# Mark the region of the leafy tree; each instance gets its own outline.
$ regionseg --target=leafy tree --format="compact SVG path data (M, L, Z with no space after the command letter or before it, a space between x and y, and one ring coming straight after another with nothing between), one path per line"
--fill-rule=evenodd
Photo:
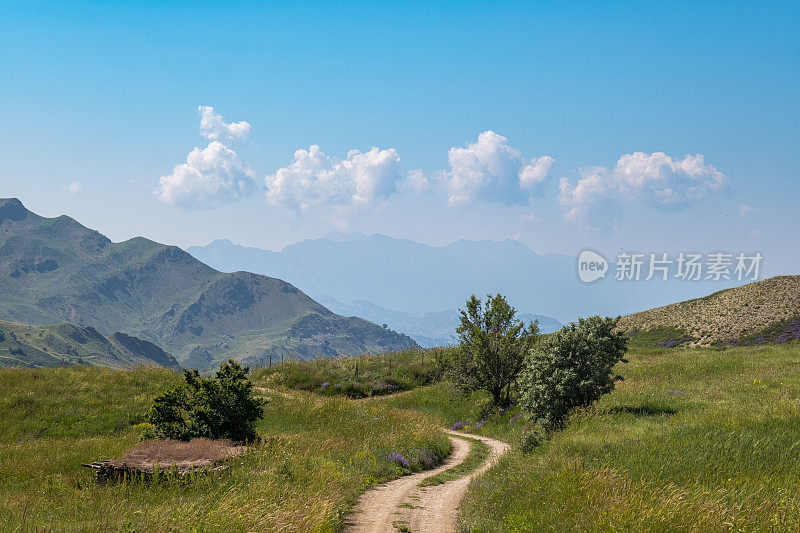
M552 335L530 352L521 376L522 394L520 404L547 427L558 427L562 424L571 409L578 407L589 406L614 388L615 381L622 380L621 376L613 375L613 367L619 362L627 362L624 358L627 348L628 338L626 334L615 330L619 318L593 316L569 325Z
M263 416L263 401L254 395L252 382L247 378L248 369L232 359L222 365L212 379L201 377L197 370L184 370L184 383L165 392L156 398L148 414L148 420L155 428L144 437L149 438L169 438L183 440L188 440L194 437L225 438L240 442L253 440L256 436L254 423Z
M465 310L461 310L460 325L457 330L460 340L460 347L454 359L454 382L460 389L467 391L483 389L491 393L495 404L508 403L510 399L510 389L523 367L525 355L534 344L538 333L538 323L535 321L527 326L515 318L516 311L501 294L488 295L485 305L473 295L467 302Z

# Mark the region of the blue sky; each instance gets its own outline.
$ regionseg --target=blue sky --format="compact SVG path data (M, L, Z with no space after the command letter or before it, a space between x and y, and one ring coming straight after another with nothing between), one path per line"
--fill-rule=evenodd
M438 245L460 239L518 239L535 251L575 254L586 246L606 252L762 251L768 273L797 273L800 184L800 6L795 2L593 2L147 3L141 2L49 3L0 1L0 117L0 196L19 196L29 208L46 215L68 214L120 241L138 234L187 247L220 238L271 249L337 229L386 234ZM199 106L210 106L203 130Z

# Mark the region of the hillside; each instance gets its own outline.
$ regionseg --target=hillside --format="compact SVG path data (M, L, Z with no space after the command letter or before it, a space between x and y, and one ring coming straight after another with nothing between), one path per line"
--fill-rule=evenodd
M193 350L207 353L213 361L232 357L254 363L283 355L295 354L305 358L346 353L375 352L415 347L414 340L358 318L347 318L336 315L290 284L278 279L244 272L222 273L204 264L177 247L164 245L139 237L118 244L66 216L45 218L28 211L18 199L0 200L0 312L0 319L34 325L54 324L66 321L79 326L91 326L104 335L121 331L159 345L184 362Z
M765 280L717 292L705 297L678 303L623 317L619 326L627 331L650 335L659 344L671 346L687 343L696 344L741 344L786 343L800 338L800 276L777 276Z
M140 365L159 366L171 369L179 369L180 365L173 357L154 344L122 333L115 333L108 337L104 337L91 327L79 327L66 323L51 326L37 327L0 321L0 367L39 367L64 366L72 364L105 366L121 368Z

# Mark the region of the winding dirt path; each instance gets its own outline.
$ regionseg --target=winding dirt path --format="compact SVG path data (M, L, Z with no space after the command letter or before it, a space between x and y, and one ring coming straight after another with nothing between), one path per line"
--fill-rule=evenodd
M455 532L458 508L468 488L470 481L490 468L496 460L510 449L509 444L482 436L446 431L452 435L461 435L482 441L490 446L490 454L487 460L474 471L462 477L439 485L424 487L418 486L423 480L446 470L462 462L468 456L470 445L468 441L450 436L454 448L452 453L441 467L431 470L402 477L370 490L363 495L350 518L346 531L353 533L395 533L399 530L394 523L401 524L413 532Z

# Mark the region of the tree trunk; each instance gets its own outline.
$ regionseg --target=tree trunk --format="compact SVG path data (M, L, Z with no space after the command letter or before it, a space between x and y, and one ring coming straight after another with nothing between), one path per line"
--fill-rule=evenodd
M501 405L502 401L502 387L498 388L492 388L491 392L493 396L493 404L496 405Z

